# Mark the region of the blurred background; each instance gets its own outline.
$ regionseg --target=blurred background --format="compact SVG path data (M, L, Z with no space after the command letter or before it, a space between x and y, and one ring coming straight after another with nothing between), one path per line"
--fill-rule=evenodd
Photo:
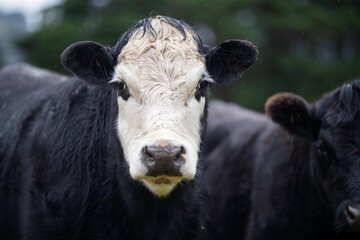
M27 62L37 66L68 74L59 62L59 55L71 43L82 40L94 40L106 46L113 46L121 35L135 21L157 13L181 19L194 27L208 45L213 46L227 39L236 38L249 40L259 47L259 62L250 68L240 81L213 91L211 97L234 101L254 110L263 111L263 105L269 95L281 91L289 91L300 94L310 101L316 100L324 93L352 79L360 78L360 1L332 0L194 0L187 1L181 0L35 0L28 1L18 0L0 0L0 66L18 62Z

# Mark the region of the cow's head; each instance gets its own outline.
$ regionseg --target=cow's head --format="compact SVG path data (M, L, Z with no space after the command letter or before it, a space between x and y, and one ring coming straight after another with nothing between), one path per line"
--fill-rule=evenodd
M208 86L226 83L241 76L243 72L257 60L257 48L247 41L237 40L226 41L211 49L204 45L199 37L189 26L182 22L168 17L156 16L137 22L124 34L113 48L106 48L97 43L91 42L79 42L70 46L62 53L61 60L63 65L76 75L88 82L94 84L107 85L117 92L118 115L116 121L116 128L124 153L131 177L142 182L152 193L158 196L167 196L180 181L193 179L196 173L199 150L205 125Z
M360 231L360 81L355 81L346 84L325 96L310 106L305 100L295 94L283 93L272 96L266 103L266 112L273 120L281 125L291 133L308 139L312 141L312 159L314 174L320 184L326 200L333 211L335 230L351 230Z

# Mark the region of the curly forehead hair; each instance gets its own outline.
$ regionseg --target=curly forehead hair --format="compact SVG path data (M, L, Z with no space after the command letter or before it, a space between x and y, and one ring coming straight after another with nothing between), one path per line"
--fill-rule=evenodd
M175 29L180 33L184 40L188 39L187 32L191 34L191 36L196 43L197 44L197 48L200 54L206 54L209 48L209 47L205 45L202 41L200 37L189 25L184 22L170 17L162 16L155 16L140 20L136 22L122 35L117 43L113 48L112 51L115 56L118 56L123 48L128 42L131 37L137 32L138 34L141 33L139 37L141 38L147 34L150 34L154 40L159 37L159 32L154 28L152 24L154 20L159 20L167 24Z

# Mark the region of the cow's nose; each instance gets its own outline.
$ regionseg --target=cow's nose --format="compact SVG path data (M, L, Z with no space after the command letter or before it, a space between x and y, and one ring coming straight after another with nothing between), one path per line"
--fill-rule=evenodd
M143 150L143 156L142 160L148 169L147 175L156 177L161 175L174 176L181 176L180 170L181 166L185 163L184 157L181 155L186 153L182 146L177 146L169 144L170 145L159 145L145 146Z
M353 205L355 206L348 205L346 208L344 214L345 212L346 219L350 227L350 230L356 231L360 231L360 206L356 205L358 206Z

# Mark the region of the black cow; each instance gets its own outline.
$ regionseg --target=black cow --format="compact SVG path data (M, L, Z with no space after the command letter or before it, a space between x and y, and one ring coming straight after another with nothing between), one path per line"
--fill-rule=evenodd
M209 149L209 168L206 173L214 197L211 204L213 209L210 215L215 220L210 227L214 239L301 239L360 239L360 106L360 81L357 80L344 85L329 93L311 105L295 94L281 93L273 96L266 102L266 113L272 120L281 125L282 128L266 119L266 116L250 114L242 109L222 104L223 112L228 111L233 116L237 115L238 121L229 124L228 116L222 119L217 108L210 107L208 131L214 136L220 129L223 139ZM230 129L227 134L223 135L224 129ZM217 121L218 126L212 124ZM206 143L212 141L204 139Z
M113 48L107 48L93 42L79 42L68 47L61 56L62 64L77 76L69 77L25 65L15 65L4 68L0 73L0 239L52 239L192 239L203 236L206 213L206 195L200 174L196 174L207 113L207 98L208 86L223 83L240 76L257 59L257 50L250 42L238 40L227 41L212 49L203 44L198 35L185 23L168 17L156 16L137 22L124 34Z

